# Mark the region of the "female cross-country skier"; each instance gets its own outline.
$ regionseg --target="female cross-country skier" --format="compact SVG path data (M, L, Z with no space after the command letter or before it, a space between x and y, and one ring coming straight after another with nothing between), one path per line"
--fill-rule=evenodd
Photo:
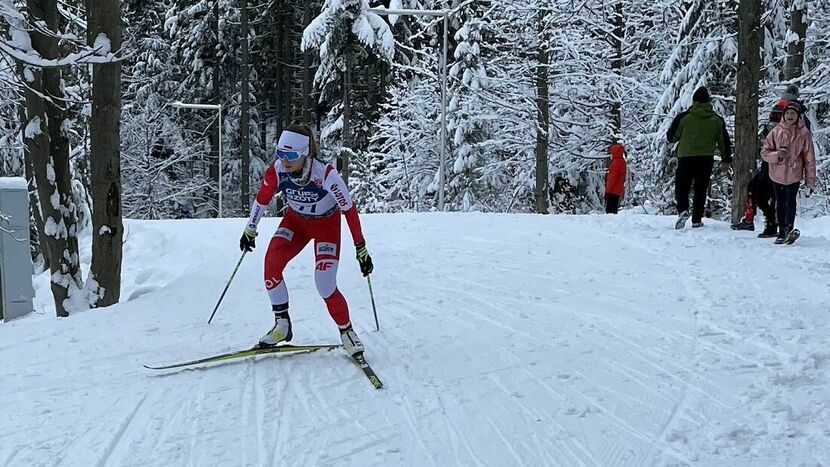
M275 193L280 190L285 196L288 206L278 229L271 239L265 256L264 273L265 286L270 298L275 319L274 325L259 341L262 346L271 346L292 340L293 334L289 311L289 297L283 274L286 265L313 239L316 266L315 281L318 292L325 302L330 315L338 326L344 348L348 354L354 356L364 351L364 347L352 327L347 302L337 287L336 278L341 250L340 236L341 230L340 211L344 214L355 245L357 259L364 277L373 271L372 260L366 248L357 209L341 176L333 166L317 159L317 147L311 129L302 123L290 126L281 133L276 151L277 159L268 166L240 241L240 250L251 251L255 246L256 229Z

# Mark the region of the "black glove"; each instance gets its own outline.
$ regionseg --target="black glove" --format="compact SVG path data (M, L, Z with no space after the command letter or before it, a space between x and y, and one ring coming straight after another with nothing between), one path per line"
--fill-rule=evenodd
M356 251L356 258L359 263L361 272L364 277L367 276L373 272L373 263L365 244L365 240L355 245Z
M256 231L253 231L247 228L246 228L241 236L239 245L241 251L250 252L256 247L255 240L257 235Z

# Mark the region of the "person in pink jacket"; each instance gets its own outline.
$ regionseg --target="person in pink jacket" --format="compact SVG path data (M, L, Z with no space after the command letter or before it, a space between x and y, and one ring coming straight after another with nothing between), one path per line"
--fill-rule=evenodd
M765 140L762 151L762 158L769 163L769 176L773 183L776 206L776 213L779 229L775 244L792 244L801 233L794 227L796 212L796 201L800 183L804 179L808 188L813 189L817 181L815 156L812 135L807 128L801 115L803 107L800 102L793 100L788 103L782 121L774 127Z

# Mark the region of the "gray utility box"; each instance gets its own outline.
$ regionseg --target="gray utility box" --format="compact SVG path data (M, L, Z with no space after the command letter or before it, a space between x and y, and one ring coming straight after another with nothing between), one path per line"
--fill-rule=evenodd
M28 187L25 179L16 177L0 177L0 227L0 319L8 320L26 315L33 310L33 266L30 254L29 221L29 204Z

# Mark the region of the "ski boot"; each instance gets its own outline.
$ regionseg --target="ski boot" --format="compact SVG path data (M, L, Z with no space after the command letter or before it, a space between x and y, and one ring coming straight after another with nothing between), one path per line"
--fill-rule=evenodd
M339 326L340 336L344 349L349 355L353 357L364 352L365 348L353 329L351 323L348 323L343 326Z
M275 322L273 326L264 336L260 338L259 343L261 347L272 347L282 342L290 342L293 337L292 327L287 306L274 305L274 310Z

